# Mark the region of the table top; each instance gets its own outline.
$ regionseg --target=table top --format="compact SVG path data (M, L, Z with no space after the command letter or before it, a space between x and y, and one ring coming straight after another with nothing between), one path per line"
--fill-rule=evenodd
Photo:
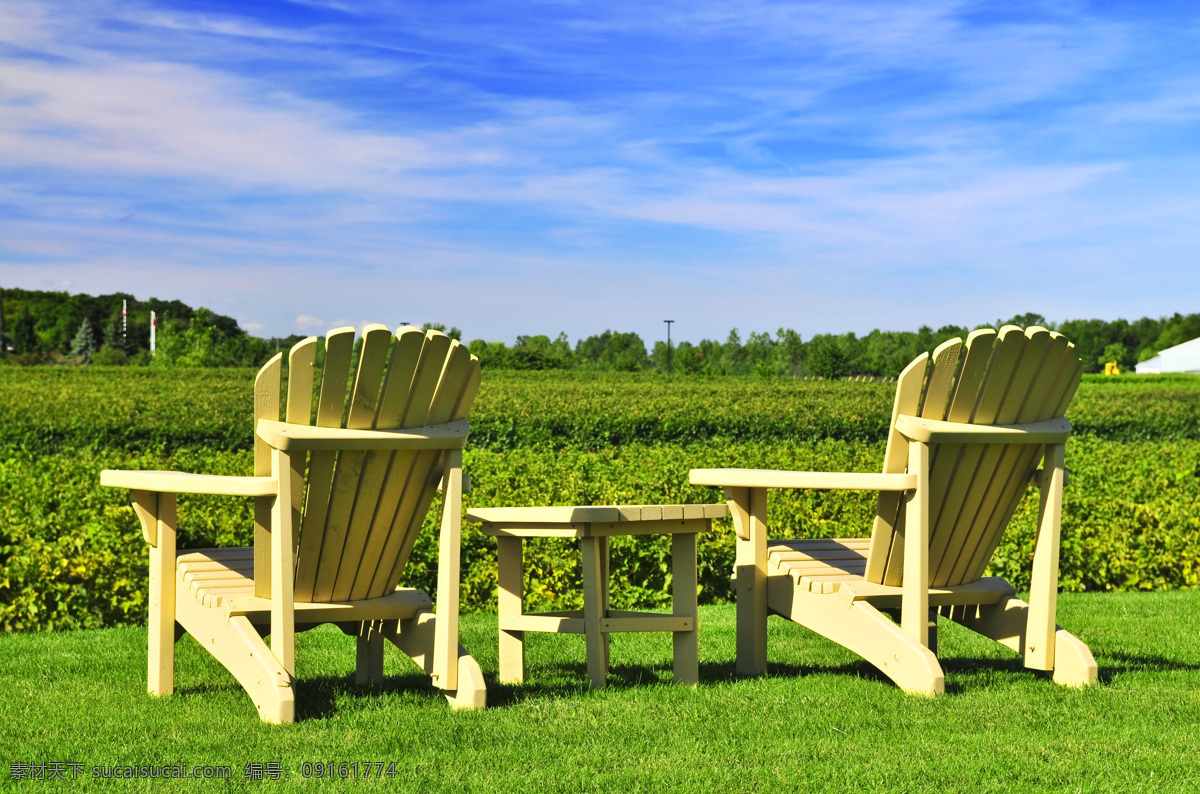
M489 525L497 524L530 526L534 525L557 526L562 527L581 524L616 524L640 522L691 521L728 517L729 510L726 504L676 504L670 505L547 506L537 507L499 507L470 509L466 515L468 520Z

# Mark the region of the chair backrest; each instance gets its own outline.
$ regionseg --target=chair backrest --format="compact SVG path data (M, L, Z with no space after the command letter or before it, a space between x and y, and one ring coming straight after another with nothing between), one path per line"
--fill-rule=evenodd
M446 450L381 451L341 450L292 455L293 526L298 528L294 592L296 602L323 602L376 598L395 589L442 477ZM323 364L317 366L317 338L302 339L289 353L286 385L281 378L281 354L261 368L255 383L255 423L262 417L297 424L354 429L390 429L423 427L465 418L479 388L479 362L463 345L439 332L403 326L393 334L383 325L365 326L354 377L350 377L355 335L353 327L332 330L326 336ZM256 507L255 569L256 591L259 596L270 560L263 552L268 511ZM270 451L265 443L255 438L255 475L270 475Z
M1027 423L1062 417L1081 382L1082 364L1072 344L1061 335L1036 326L1025 330L1007 325L998 332L986 328L970 333L965 344L955 338L913 361L899 377L883 471L893 473L906 471L908 442L895 430L896 417L901 414L946 421L989 425ZM931 447L929 489L930 521L930 586L947 586L973 582L981 577L1044 454L1044 445L939 444ZM894 492L881 494L877 506L865 576L868 581L897 586L903 582L903 496Z

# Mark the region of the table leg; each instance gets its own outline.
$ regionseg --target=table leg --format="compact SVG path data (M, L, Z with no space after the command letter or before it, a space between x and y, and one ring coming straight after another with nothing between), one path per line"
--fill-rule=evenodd
M693 685L698 684L698 612L697 535L693 533L677 533L672 535L672 565L673 579L672 590L673 614L677 617L689 617L693 618L691 631L678 631L673 633L674 679L678 683Z
M580 539L582 560L584 596L584 616L588 673L591 686L596 689L605 686L607 669L605 647L607 636L601 630L601 621L604 616L603 604L605 587L602 579L603 561L601 538L593 537L584 537Z
M611 537L603 536L598 539L601 565L601 619L609 617L610 601L610 580ZM603 652L604 668L606 672L610 665L610 633L606 632L601 635Z
M499 681L507 683L521 683L524 679L525 666L524 649L524 631L509 630L504 628L505 617L520 617L523 613L523 539L519 537L509 537L499 536L497 542L498 591L499 649Z

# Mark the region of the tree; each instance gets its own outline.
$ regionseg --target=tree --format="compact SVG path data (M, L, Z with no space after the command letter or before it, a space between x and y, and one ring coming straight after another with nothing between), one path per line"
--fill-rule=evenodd
M746 374L746 351L742 345L738 328L732 328L725 343L720 348L721 363L725 374L737 375Z
M450 339L462 341L462 331L456 327L452 327L447 331L446 326L441 323L433 323L425 322L421 327L422 332L426 332L432 329L445 333Z
M36 323L33 316L25 305L22 305L13 321L11 337L15 354L31 354L37 352L39 345L36 330Z
M554 343L545 335L528 336L524 335L517 337L516 343L508 352L506 364L507 368L522 370L539 370L558 369L563 367L564 362L555 355Z
M95 337L89 321L85 318L80 324L71 344L71 354L78 363L90 363L96 348Z
M818 335L811 340L808 345L809 350L807 362L809 374L819 377L832 379L846 376L849 371L849 363L847 357L834 337L830 335Z
M615 333L610 337L601 357L601 363L606 364L612 371L640 371L646 368L648 361L648 355L643 341L637 333Z
M689 341L683 341L676 346L673 355L673 369L678 372L689 374L697 374L703 370L704 362L700 349L694 346Z
M1012 325L1017 326L1023 329L1033 326L1040 326L1053 330L1052 324L1048 323L1045 317L1040 314L1032 312L1025 312L1027 313L1017 315L1004 323L997 322L997 327L1004 325Z
M784 374L791 375L799 374L804 365L805 357L805 349L800 335L792 329L779 328L777 332L777 338L780 362Z
M746 343L742 349L744 355L745 367L747 371L761 377L771 377L779 373L778 356L775 343L767 332L751 332Z
M1099 359L1098 364L1103 365L1109 362L1117 362L1119 366L1126 367L1129 354L1125 345L1118 342L1107 345Z

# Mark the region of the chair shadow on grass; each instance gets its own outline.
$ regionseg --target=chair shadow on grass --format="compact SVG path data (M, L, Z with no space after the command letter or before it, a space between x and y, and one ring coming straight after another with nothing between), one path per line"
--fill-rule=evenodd
M1107 685L1120 675L1141 672L1158 673L1182 671L1200 671L1200 664L1180 661L1157 655L1128 654L1120 651L1106 650L1102 661L1098 660L1100 681Z
M301 694L296 703L297 721L332 717L347 707L354 709L380 697L405 699L417 707L426 702L439 708L445 705L444 695L419 669L406 665L404 670L388 672L381 683L357 684L354 672L301 677L298 686ZM594 691L589 686L586 660L539 662L529 666L523 683L503 683L498 680L494 669L485 669L488 708L510 708L531 700L581 698ZM1019 656L1004 658L969 655L938 657L946 677L945 694L954 695L987 685L970 680L1000 675L1015 681L1027 676L1050 684L1052 673L1025 669ZM799 686L811 676L834 677L874 681L889 689L895 687L889 678L865 660L855 659L840 663L819 663L770 662L764 679L794 680ZM1099 660L1099 682L1106 686L1121 675L1142 672L1200 671L1200 664L1157 655L1129 654L1108 649ZM631 691L658 685L672 686L674 678L671 661L653 663L615 662L609 666L605 689L612 691ZM734 659L716 662L706 661L699 664L699 687L749 680L738 673ZM234 680L177 681L176 695L187 697L222 691L244 693ZM252 714L253 706L247 701L246 707Z

